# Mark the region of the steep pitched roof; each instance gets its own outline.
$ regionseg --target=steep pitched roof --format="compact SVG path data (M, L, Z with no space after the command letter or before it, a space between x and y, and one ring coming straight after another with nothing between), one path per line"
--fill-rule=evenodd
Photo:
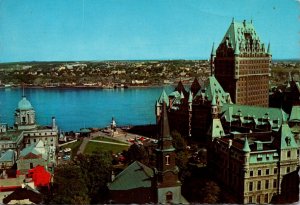
M261 43L258 34L257 34L252 22L246 22L245 20L242 22L237 22L233 20L228 29L221 43L221 44L225 44L229 47L231 47L234 51L239 53L241 47L244 51L247 45L252 46L256 46L257 47L253 50L261 50L262 52L266 52L265 49L264 44ZM250 49L251 53L253 49Z
M119 174L115 177L114 181L109 184L108 186L109 190L128 190L138 188L150 188L152 185L152 179L154 175L154 173L152 169L141 163L137 161L136 161L131 164Z
M163 90L158 100L158 101L161 105L164 101L167 105L168 107L169 105L169 100L167 95L165 91L166 90Z
M291 114L289 120L289 121L294 122L300 122L300 107L299 105L297 106L293 106L292 109Z
M246 137L245 137L243 151L246 152L251 152L251 150L248 142L248 138Z
M197 78L196 77L191 85L190 90L193 94L195 96L201 88L200 84Z
M20 153L20 157L24 157L30 154L39 155L43 155L41 156L45 159L47 159L47 153L42 140L39 141L39 142L35 144L31 144L31 145L23 149Z
M220 100L220 102L224 103L228 103L228 96L230 96L229 93L225 92L224 90L215 77L216 76L210 76L206 82L205 85L205 96L207 96L208 100L211 101L213 100L213 96L214 96ZM230 100L230 97L229 98Z
M185 96L189 95L187 94L189 93L185 90L184 86L181 81L179 81L177 87L176 85L175 91L178 91L180 94L182 92L184 95Z
M279 137L276 138L274 142L277 147L281 149L294 148L298 148L298 146L296 142L295 141L293 133L292 133L290 128L288 124L284 123L283 123L278 132L279 133Z
M226 135L225 134L221 121L219 120L221 119L213 119L211 126L207 134L211 137L212 141L215 138L220 138Z

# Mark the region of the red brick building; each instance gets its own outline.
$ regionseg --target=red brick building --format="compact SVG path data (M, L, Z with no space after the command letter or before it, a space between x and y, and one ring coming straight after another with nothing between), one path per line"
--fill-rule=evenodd
M269 72L271 57L270 43L267 48L264 43L262 43L254 27L252 22L246 22L245 20L241 23L233 20L226 33L217 50L213 47L211 55L212 66L212 70L223 88L228 92L229 92L233 102L237 104L262 106L264 107L268 107L269 99L268 91L269 87Z

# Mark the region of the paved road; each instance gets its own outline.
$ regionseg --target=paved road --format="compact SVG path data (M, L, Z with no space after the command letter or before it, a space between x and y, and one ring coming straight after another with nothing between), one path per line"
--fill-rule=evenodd
M108 144L118 145L129 146L129 145L127 142L126 144L124 143L108 142L108 141L92 140L90 140L88 141L94 142Z

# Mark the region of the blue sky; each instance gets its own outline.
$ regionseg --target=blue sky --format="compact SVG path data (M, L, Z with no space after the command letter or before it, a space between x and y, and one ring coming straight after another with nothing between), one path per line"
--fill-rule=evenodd
M213 42L219 44L228 28L233 17L237 21L250 20L252 19L257 32L263 42L270 43L274 59L300 58L299 21L299 2L295 0L232 0L228 1L218 0L25 0L0 0L0 62L33 61L41 61L94 60L123 60L146 59L208 59Z

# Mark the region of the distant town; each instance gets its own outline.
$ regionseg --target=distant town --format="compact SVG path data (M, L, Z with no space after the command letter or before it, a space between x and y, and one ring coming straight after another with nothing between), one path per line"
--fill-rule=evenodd
M209 60L180 60L158 61L151 61L111 61L89 62L34 62L12 63L4 63L0 64L0 87L19 87L23 86L37 88L101 88L125 88L137 86L159 86L171 84L175 84L181 80L184 84L191 84L196 76L199 80L201 84L210 75ZM282 60L278 61L273 61L270 66L271 72L270 86L283 84L288 79L289 75L293 76L295 80L299 80L300 70L300 62L296 60Z

